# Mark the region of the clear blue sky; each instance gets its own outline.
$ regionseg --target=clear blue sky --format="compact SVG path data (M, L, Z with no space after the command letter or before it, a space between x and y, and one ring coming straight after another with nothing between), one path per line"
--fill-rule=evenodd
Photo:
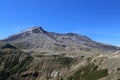
M45 30L55 32L61 33L74 32L79 34L86 35L93 39L94 40L101 42L107 43L115 45L120 45L120 0L0 0L0 39L6 38L8 36L12 34L16 33L20 31L28 28L32 26L37 25L42 26Z

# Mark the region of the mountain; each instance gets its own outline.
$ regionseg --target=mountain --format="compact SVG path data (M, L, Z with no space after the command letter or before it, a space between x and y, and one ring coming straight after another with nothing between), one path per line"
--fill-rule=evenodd
M95 52L102 53L109 53L113 52L117 50L120 50L120 47L109 45L94 41L88 37L83 35L80 35L75 33L71 33L61 34L53 32L49 32L43 29L42 27L35 26L31 28L23 31L17 34L11 36L1 41L6 42L12 44L18 47L27 52L34 51L34 52L38 52L55 53L64 53L75 54L76 52L76 54L91 53L89 52L93 53L97 53Z
M0 41L0 80L120 80L120 47L118 47L94 41L88 37L83 35L80 35L75 33L71 33L61 34L53 32L49 32L40 27L36 27L36 26L29 29L23 31L17 34L11 36L5 39Z

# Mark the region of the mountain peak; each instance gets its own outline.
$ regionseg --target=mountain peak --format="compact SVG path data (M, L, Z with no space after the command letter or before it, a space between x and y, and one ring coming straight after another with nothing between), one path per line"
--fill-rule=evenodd
M46 31L41 27L39 26L35 26L33 27L28 29L22 32L23 34L23 32L36 33L42 33Z
M20 32L19 34L24 33L30 34L33 33L42 33L46 32L42 27L38 26L33 26L35 27L32 27L26 30Z

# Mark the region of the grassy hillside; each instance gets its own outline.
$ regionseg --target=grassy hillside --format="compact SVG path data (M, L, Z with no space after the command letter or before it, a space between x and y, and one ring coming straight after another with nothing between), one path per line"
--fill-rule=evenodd
M19 77L19 73L20 74L28 69L29 69L29 65L31 62L33 58L31 57L33 56L29 56L21 51L12 49L3 49L5 50L0 50L0 80L18 80L15 78Z
M81 68L72 75L66 79L69 80L97 80L108 75L107 69L102 69L98 70L98 68L97 70L98 66L96 66L93 64L89 64Z

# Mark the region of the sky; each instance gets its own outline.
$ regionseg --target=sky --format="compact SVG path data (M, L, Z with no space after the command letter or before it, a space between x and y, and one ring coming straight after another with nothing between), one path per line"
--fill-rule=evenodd
M48 31L61 33L65 33L72 32L87 36L96 41L114 45L120 45L120 0L0 0L0 39L2 39L6 38L11 35L19 32L25 29L29 28L33 26L40 26L44 29Z

